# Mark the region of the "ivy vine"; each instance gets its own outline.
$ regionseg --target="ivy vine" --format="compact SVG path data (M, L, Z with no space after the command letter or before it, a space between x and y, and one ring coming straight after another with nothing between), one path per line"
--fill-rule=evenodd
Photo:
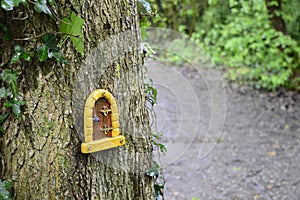
M162 133L157 131L157 128L154 129L156 130L151 132L151 138L150 140L154 148L154 150L157 150L159 160L158 161L158 162L154 161L151 167L146 171L146 175L150 177L154 178L155 182L154 183L154 191L155 189L154 199L157 200L163 198L163 191L165 183L165 180L162 167L158 164L161 163L160 158L160 154L164 154L167 150L165 145L160 142L161 138L164 137ZM157 90L153 85L153 80L152 82L151 78L149 83L145 83L145 87L146 99L150 104L150 106L149 110L152 115L153 121L155 124L154 123L154 127L156 127L156 116L153 108L154 106L157 102ZM151 126L153 125L152 123Z
M18 72L5 69L1 74L0 80L4 81L3 82L3 87L0 88L0 92L1 104L2 102L5 109L5 110L4 114L0 115L0 132L3 133L4 131L3 124L9 116L11 112L16 116L19 121L21 121L21 107L25 105L25 103L22 99L18 91L17 84L17 76ZM3 98L4 100L3 102L2 100Z
M66 17L59 21L61 22L58 32L47 32L34 36L26 38L12 38L12 31L5 24L0 22L0 29L2 33L1 36L2 42L17 41L24 41L35 42L36 49L31 51L27 51L25 46L17 45L14 46L14 53L10 61L12 65L16 63L31 61L33 57L37 57L40 62L44 62L48 59L53 59L67 65L67 61L64 57L60 48L64 42L70 38L72 43L77 51L84 57L84 38L82 30L84 20L79 16L72 12L69 18ZM17 83L18 75L18 71L14 70L5 69L1 70L0 83L0 93L2 114L0 116L0 132L1 134L5 132L3 125L12 113L21 123L22 119L22 108L25 104L25 102L22 98L18 90ZM54 17L58 18L55 14L55 4L53 0L1 0L1 8L7 11L11 11L20 5L29 6L29 4L33 4L35 9L38 13L43 13L54 19ZM0 48L0 55L4 53Z
M12 198L10 193L9 192L10 187L12 186L12 182L6 181L0 181L0 200L11 200Z
M165 145L160 142L161 138L164 135L156 130L151 132L151 142L154 148L158 152L159 162L153 161L152 166L146 171L146 175L150 177L154 178L155 182L154 183L154 200L164 199L163 190L164 190L165 180L162 167L160 165L161 163L160 158L160 154L164 154L167 150ZM140 20L140 25L142 38L145 39L147 36L146 32L146 28L151 26L150 20L156 20L160 17L156 15L157 13L152 11L151 5L148 1L144 0L138 0L138 8ZM145 89L146 99L151 105L149 109L151 113L155 123L156 116L153 108L157 101L157 89L153 85L153 80L150 79L148 83L145 83ZM152 49L147 43L143 43L143 52L147 53L149 49L151 53L156 53Z

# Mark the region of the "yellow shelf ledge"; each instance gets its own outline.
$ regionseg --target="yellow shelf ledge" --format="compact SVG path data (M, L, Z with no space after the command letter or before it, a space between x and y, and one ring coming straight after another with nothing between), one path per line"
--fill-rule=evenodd
M92 142L82 143L81 146L81 152L84 153L92 153L98 151L109 149L115 147L121 146L125 144L125 137L122 135L117 136L112 138L109 137L100 139L101 140L90 141Z

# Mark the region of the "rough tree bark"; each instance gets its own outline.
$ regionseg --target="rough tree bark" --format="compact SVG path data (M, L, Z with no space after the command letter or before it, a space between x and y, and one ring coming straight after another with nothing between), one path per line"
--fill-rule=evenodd
M152 147L150 141L150 131L145 103L142 59L138 46L140 36L138 24L137 2L133 0L117 0L105 1L80 0L76 1L57 1L55 12L58 18L69 17L72 11L83 18L85 22L83 29L85 40L85 58L81 56L74 48L70 40L63 44L62 49L69 63L65 65L52 61L42 63L35 59L29 63L21 62L10 66L9 61L13 53L13 46L17 44L26 46L28 50L34 47L30 41L15 41L1 44L1 48L4 53L1 59L1 68L19 69L20 75L18 81L19 89L26 103L23 118L23 122L19 123L12 116L5 124L6 131L1 141L1 178L13 181L12 194L15 199L152 199L154 194L154 180L145 175L145 170L151 167L152 161ZM126 138L126 145L121 147L93 154L85 155L80 152L80 145L82 141L81 122L83 107L80 107L89 93L96 88L108 89L115 97L119 110L121 131ZM1 9L0 18L12 31L14 38L23 38L30 37L51 31L57 31L60 20L33 11L33 7L21 5L13 11L7 12ZM83 73L84 80L78 80ZM27 15L26 20L19 20Z

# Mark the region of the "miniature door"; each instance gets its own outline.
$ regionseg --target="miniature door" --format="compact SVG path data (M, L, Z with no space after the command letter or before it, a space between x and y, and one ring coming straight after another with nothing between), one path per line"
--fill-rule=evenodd
M82 153L90 153L107 149L115 147L125 145L125 137L122 135L118 135L120 134L119 125L119 118L117 105L115 100L111 93L105 90L101 89L97 89L90 94L86 101L84 111L84 140L85 142L81 144L81 149Z

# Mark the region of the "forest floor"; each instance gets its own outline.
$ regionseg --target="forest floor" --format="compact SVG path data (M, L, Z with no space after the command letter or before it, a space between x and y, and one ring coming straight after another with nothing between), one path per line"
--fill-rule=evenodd
M186 67L172 67L149 60L146 64L148 71L148 77L152 79L158 91L157 102L155 106L157 131L164 133L162 141L167 146L167 153L160 158L166 182L164 191L166 200L190 200L194 198L198 200L254 200L295 200L300 199L300 94L292 91L284 91L270 92L254 90L248 87L229 84L220 83L219 72L215 69Z

